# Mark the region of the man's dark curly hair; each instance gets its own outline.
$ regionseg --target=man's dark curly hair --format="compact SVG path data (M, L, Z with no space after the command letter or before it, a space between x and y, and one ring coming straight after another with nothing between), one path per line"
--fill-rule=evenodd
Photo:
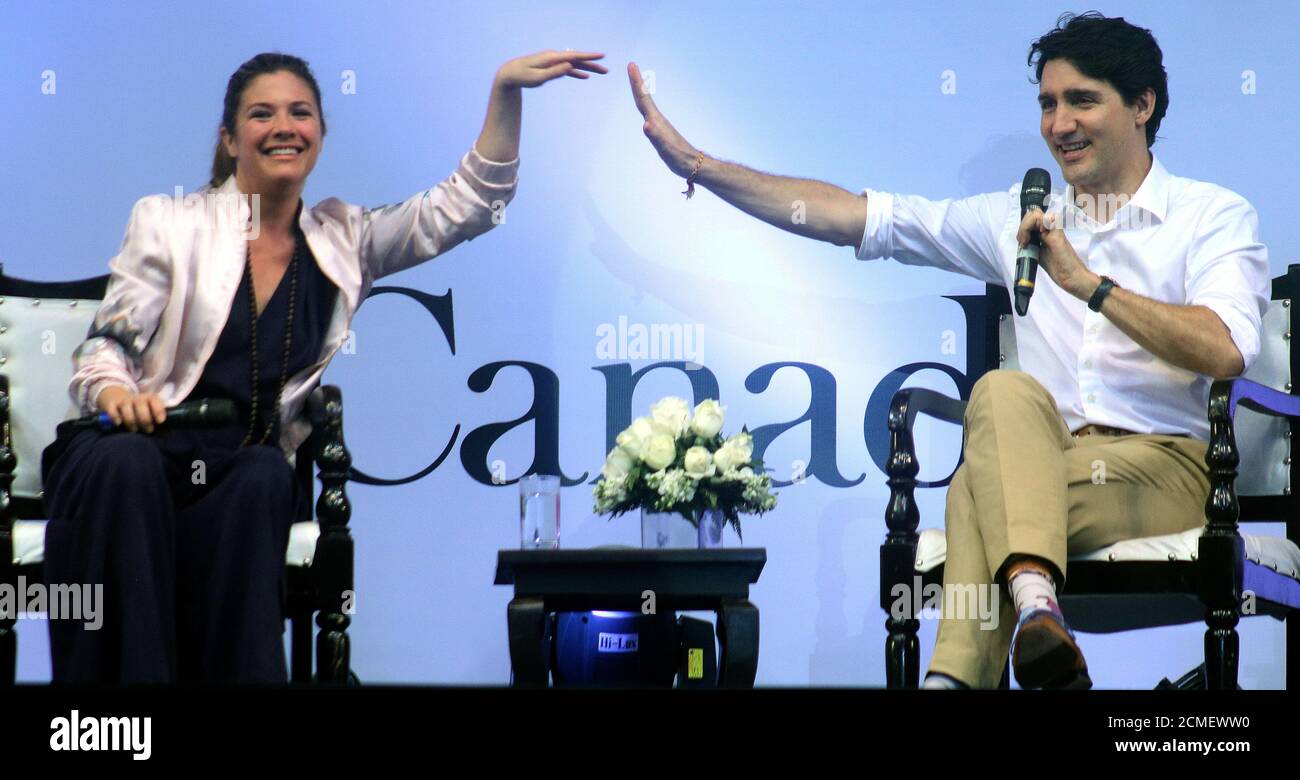
M1045 63L1054 59L1065 59L1085 76L1110 83L1122 97L1127 105L1132 106L1148 87L1155 93L1154 110L1145 126L1148 148L1152 145L1169 103L1167 74L1163 66L1162 51L1149 30L1131 24L1121 17L1107 18L1095 10L1078 15L1067 13L1060 17L1055 28L1035 41L1030 48L1028 64L1036 68L1033 83L1039 83Z

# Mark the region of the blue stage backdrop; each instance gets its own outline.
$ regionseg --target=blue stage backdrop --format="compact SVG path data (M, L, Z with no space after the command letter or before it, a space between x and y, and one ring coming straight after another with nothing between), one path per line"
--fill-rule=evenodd
M517 487L492 483L554 464L577 483L562 490L563 547L639 543L638 521L593 516L589 487L606 453L612 377L669 361L697 361L716 380L732 431L816 417L779 434L765 454L785 486L776 512L745 524L745 544L767 547L769 562L752 596L763 614L759 685L882 685L884 617L878 605L878 546L884 537L883 404L872 394L899 366L931 360L964 372L966 321L947 295L980 293L980 284L938 271L855 261L852 250L809 242L757 223L705 192L689 202L645 141L622 68L633 59L650 73L659 107L699 148L755 167L842 184L944 197L1006 189L1034 164L1059 174L1038 134L1038 109L1025 60L1029 43L1071 8L1035 2L906 4L869 2L375 2L0 3L0 258L7 273L28 278L77 278L101 273L119 245L132 203L145 194L191 191L206 182L226 79L239 63L261 50L284 50L307 58L322 82L329 134L306 200L335 196L370 206L397 201L446 177L478 134L494 68L512 56L549 48L603 49L613 73L586 83L565 80L526 94L519 194L496 231L383 283L450 297L456 350L426 309L408 296L380 295L359 311L354 353L339 356L325 377L346 393L348 436L359 468L396 478L418 472L453 441L448 458L426 478L399 488L352 487L358 594L353 631L355 669L366 681L501 684L510 678L504 621L508 590L491 585L496 551L519 543ZM1152 28L1165 51L1172 101L1155 150L1171 172L1223 184L1255 203L1275 275L1300 258L1297 212L1297 5L1279 2L1104 3L1100 10ZM1203 625L1082 639L1096 682L1105 687L1148 687L1199 662ZM1246 687L1282 687L1283 626L1261 617L1242 622L1241 682ZM961 439L952 427L921 424L922 479L942 479L953 469ZM635 415L665 394L688 395L688 376L668 366L647 373L630 400ZM20 679L48 680L46 625L21 621ZM557 436L528 420L494 440L475 430L525 416L536 402ZM944 489L919 495L924 526L942 527ZM683 338L652 354L637 334L655 327ZM928 369L907 382L952 391L950 378ZM932 650L936 622L923 621L923 665Z

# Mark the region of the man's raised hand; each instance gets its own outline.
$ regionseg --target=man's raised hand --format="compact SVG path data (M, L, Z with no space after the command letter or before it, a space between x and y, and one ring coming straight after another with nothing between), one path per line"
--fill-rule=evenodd
M630 62L627 69L633 97L639 111L644 119L643 131L659 155L673 173L684 178L688 176L693 169L699 153L668 121L656 106L651 95L646 92L641 72L635 62Z

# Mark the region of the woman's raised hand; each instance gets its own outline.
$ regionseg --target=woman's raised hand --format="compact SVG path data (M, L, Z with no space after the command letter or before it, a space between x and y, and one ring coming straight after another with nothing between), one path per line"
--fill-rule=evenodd
M608 72L607 68L594 61L604 57L604 53L567 51L545 51L513 59L501 66L497 73L497 83L504 88L532 88L563 76L581 79L589 79L589 73L604 74Z
M608 72L607 68L593 61L604 57L603 52L547 51L512 59L500 67L495 76L483 128L474 148L488 161L507 162L518 158L522 105L522 88L536 87L554 79L566 76L586 80L590 73L603 74Z

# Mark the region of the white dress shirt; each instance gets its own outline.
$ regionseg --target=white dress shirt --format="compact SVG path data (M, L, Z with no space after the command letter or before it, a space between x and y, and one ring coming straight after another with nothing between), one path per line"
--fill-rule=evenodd
M1248 367L1259 353L1261 322L1270 297L1270 272L1266 248L1259 242L1257 213L1244 198L1220 186L1171 175L1153 156L1151 168L1137 192L1105 226L1088 217L1075 203L1073 187L1053 192L1047 209L1060 217L1069 243L1092 273L1111 277L1124 289L1165 303L1206 306L1220 316ZM1061 289L1041 269L1027 317L1014 316L1020 367L1049 389L1070 431L1094 423L1144 433L1186 434L1208 441L1207 402L1211 378L1173 365L1147 352L1100 313ZM858 257L864 260L891 257L904 264L934 266L1012 289L1014 283L1020 188L1018 182L1006 192L942 201L866 190L868 215Z
M223 329L244 272L251 206L239 193L233 174L219 188L199 190L193 205L168 195L149 196L136 202L119 254L110 261L111 274L106 296L97 313L88 339L75 351L69 392L83 414L96 410L99 393L110 384L122 385L133 392L158 394L167 407L184 400L197 383ZM281 399L281 447L288 456L307 438L311 425L300 412L332 357L346 341L351 320L376 279L426 261L494 227L516 190L518 159L504 164L487 160L471 149L448 179L397 204L371 209L330 198L300 211L299 224L320 270L340 290L318 362L288 379Z

